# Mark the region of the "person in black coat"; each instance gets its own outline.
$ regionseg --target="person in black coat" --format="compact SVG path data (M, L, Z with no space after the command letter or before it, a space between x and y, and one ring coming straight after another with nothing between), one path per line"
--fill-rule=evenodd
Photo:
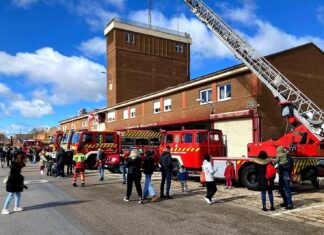
M153 174L155 168L154 159L154 152L152 149L148 149L146 152L146 154L143 165L144 172L145 176L144 193L144 198L145 200L150 193L152 197L152 202L156 202L158 200L158 196L157 198L156 193L153 186L151 182L151 178Z
M60 148L56 154L57 168L56 173L56 177L59 178L64 176L64 167L66 159L66 154L65 150L61 147Z
M22 211L23 209L20 205L21 193L25 187L26 190L27 188L28 187L24 185L24 178L21 174L21 168L25 166L24 159L24 155L22 152L17 154L16 159L12 164L11 167L7 182L6 183L6 189L8 193L9 191L8 197L7 197L2 210L1 213L2 214L6 215L10 213L8 210L9 205L14 196L15 196L15 205L14 210L15 212Z
M136 188L139 198L139 203L142 204L143 202L142 196L141 177L141 160L139 152L135 149L131 151L129 158L126 163L126 167L128 168L127 177L127 191L126 196L123 201L129 201L132 191L133 181L135 184Z
M170 146L166 146L164 149L164 150L160 157L160 161L162 177L161 181L160 190L160 198L163 198L172 199L172 198L169 193L170 191L172 174L173 170L172 157L170 151ZM164 195L164 194L165 180L166 182L166 195Z
M263 212L268 210L266 206L266 192L268 192L269 200L271 205L270 210L274 211L275 210L274 205L273 191L274 185L274 178L268 179L266 179L266 170L267 164L271 164L267 159L268 157L266 152L265 151L261 151L258 156L259 160L260 161L255 161L256 165L256 173L258 184L258 190L261 191L262 207Z

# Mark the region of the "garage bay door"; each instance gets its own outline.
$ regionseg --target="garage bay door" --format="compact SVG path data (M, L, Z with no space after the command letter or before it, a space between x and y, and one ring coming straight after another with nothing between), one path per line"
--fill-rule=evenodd
M223 134L227 136L227 143L228 157L240 157L243 155L247 156L247 144L252 142L253 140L253 130L252 119L250 118L248 119L242 119L232 120L218 121L214 123L214 127L215 129L219 129L223 131Z

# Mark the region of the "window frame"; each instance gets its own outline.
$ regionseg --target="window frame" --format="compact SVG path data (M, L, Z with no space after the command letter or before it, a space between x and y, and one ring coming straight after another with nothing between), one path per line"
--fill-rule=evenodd
M135 108L131 108L130 111L130 118L135 118L136 116L136 108L134 107Z
M202 93L206 92L207 95L206 96L208 99L209 90L210 92L210 99L205 101L200 101L200 105L211 104L212 102L212 88L206 88L208 89L200 90L199 92L199 96L200 100L204 100L202 94Z
M161 102L159 101L155 101L157 102L153 102L153 110L154 114L162 113L161 112ZM154 104L159 104L157 105L160 107L156 108L156 105ZM155 110L158 109L158 111Z
M123 110L123 116L122 114L123 120L125 120L129 119L129 111L130 110L127 109ZM128 115L125 115L126 114ZM126 117L125 118L125 116L126 116Z
M176 53L183 53L184 49L183 51L183 43L181 43L177 42L175 45L175 49Z
M124 40L126 43L135 44L135 34L134 32L126 31L124 35Z
M232 91L231 83L227 83L219 85L217 87L217 101L219 102L226 101L231 99L231 95ZM221 99L221 93L220 91L223 86L224 88L224 98ZM227 91L228 87L227 89L228 85L230 88L230 96L228 97Z
M116 118L116 112L114 111L110 111L112 112L108 112L107 115L107 122L114 122ZM110 118L110 114L114 117L112 118L111 116ZM114 120L109 120L112 119Z
M164 111L164 112L168 112L172 110L172 102L171 98L167 98L169 99L164 99L163 103ZM168 100L170 104L165 104L168 103Z

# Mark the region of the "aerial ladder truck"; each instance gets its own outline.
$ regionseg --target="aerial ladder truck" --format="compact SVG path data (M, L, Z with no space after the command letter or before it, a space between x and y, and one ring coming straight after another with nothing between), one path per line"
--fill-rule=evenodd
M266 151L270 157L274 157L276 153L276 146L283 145L294 159L294 165L293 174L296 181L310 179L315 186L317 185L317 166L320 160L324 160L324 115L322 110L268 61L263 57L257 53L255 49L250 45L227 24L211 9L201 0L184 0L194 14L233 52L235 56L243 62L260 80L273 94L279 105L281 104L282 116L287 117L292 127L291 131L277 140L272 140L248 144L248 155L250 159L257 156L261 150ZM255 176L255 165L248 159L237 159L237 160L230 158L235 162L237 179L241 181L247 188L254 189L257 187ZM296 142L296 134L302 137ZM221 159L215 158L214 162Z

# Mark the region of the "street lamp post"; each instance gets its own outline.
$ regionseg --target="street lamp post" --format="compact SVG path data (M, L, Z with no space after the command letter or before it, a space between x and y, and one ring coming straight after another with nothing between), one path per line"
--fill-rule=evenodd
M215 108L213 104L208 102L204 99L203 98L199 98L195 100L198 102L203 102L209 104L211 107L211 112L210 113L211 115L216 113Z

